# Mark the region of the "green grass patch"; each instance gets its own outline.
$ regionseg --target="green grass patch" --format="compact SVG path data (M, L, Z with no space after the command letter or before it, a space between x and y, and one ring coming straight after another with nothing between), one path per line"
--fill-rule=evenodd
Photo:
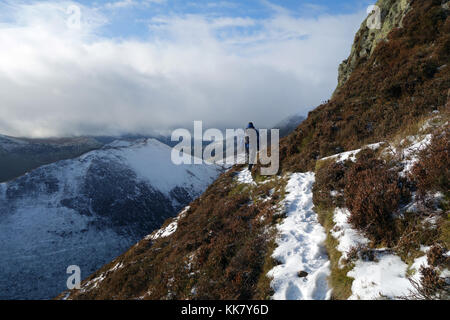
M242 183L238 183L240 184L236 184L236 186L229 191L228 196L232 196L242 194L250 194L251 192L251 188L248 184Z
M350 296L352 292L351 287L354 279L347 276L347 273L355 267L351 264L344 265L342 269L339 266L339 261L342 255L337 249L338 241L331 235L331 231L334 227L333 217L334 209L330 208L321 208L315 207L314 209L318 215L319 221L322 224L326 231L327 237L325 243L326 248L329 256L331 273L328 279L330 285L332 289L332 300L347 300Z
M301 152L306 149L307 146L311 143L313 136L314 132L313 131L309 131L307 136L306 136L302 139L300 144L297 147L298 152Z
M266 255L264 260L264 264L258 281L255 295L255 299L262 300L270 300L274 293L273 289L271 288L271 284L272 278L267 276L268 272L274 268L278 263L275 259L272 258L272 255L277 246L275 240L276 232L274 228L271 235L272 238L267 245L267 250Z
M322 168L326 166L330 166L332 163L336 161L336 159L334 158L330 158L328 159L322 160L318 160L316 161L315 170L316 173Z
M439 226L439 232L440 234L439 239L448 249L450 246L450 211L447 211L446 215L442 220L442 221Z
M262 183L270 179L271 178L270 176L266 176L258 174L255 174L253 177L254 180L257 184Z

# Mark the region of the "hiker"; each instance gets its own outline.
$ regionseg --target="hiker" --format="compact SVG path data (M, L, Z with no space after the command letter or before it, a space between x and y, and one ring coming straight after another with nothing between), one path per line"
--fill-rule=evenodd
M256 155L259 150L259 132L254 126L252 122L249 122L245 131L245 145L246 163L250 163L248 168L251 172L253 166L256 162Z

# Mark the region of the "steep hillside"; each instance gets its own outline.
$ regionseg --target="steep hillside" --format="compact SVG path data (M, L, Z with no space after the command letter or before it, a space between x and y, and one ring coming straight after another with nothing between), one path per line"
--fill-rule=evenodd
M372 17L376 20L369 21L375 26L378 22L381 22L381 25L374 28L368 28L368 18L363 22L360 29L357 33L351 51L349 58L342 62L339 68L338 85L337 90L344 85L352 73L357 67L371 56L378 44L382 41L386 41L389 34L394 28L403 28L403 20L410 8L410 1L406 0L381 0L376 3L380 11L381 12L375 12ZM378 14L380 15L381 21L378 21Z
M264 184L256 185L250 176L239 176L237 167L224 174L210 186L204 194L193 202L173 221L167 221L161 230L149 235L124 254L92 275L71 298L122 299L136 299L140 297L150 299L179 299L191 297L210 299L244 299L268 297L269 282L265 274L273 265L272 259L266 256L273 246L273 232L271 228L282 216L282 211L277 204L284 194L284 181L281 177L265 180Z
M83 283L80 290L62 293L58 298L71 299L314 299L368 299L431 298L448 299L449 267L449 151L450 73L448 68L450 49L450 25L448 1L433 0L393 1L380 0L378 4L383 8L383 28L372 37L364 24L356 37L350 58L341 68L340 85L330 101L311 112L298 128L281 142L281 171L277 177L261 177L256 169L252 174L241 167L235 167L225 173L175 219L167 221L162 229L146 237L125 253L99 270Z
M296 129L301 122L305 120L304 116L300 114L295 114L283 120L276 124L273 128L281 130L279 132L280 137L283 138L287 136ZM270 141L270 138L267 139Z
M358 56L348 80L339 89L328 103L320 106L309 113L308 118L288 137L282 142L281 153L282 164L286 170L297 171L312 170L317 159L347 150L356 149L364 145L392 138L400 131L416 125L421 117L445 106L450 85L450 25L448 1L414 0L410 2L400 28L395 28L375 46L371 55ZM364 23L355 40L355 46L359 48L362 34L368 32ZM401 1L391 1L393 6Z
M318 160L315 171L316 175L313 200L319 217L327 232L326 246L331 260L331 275L329 281L333 289L333 297L337 299L381 299L385 298L410 299L448 299L450 274L450 232L448 204L449 200L449 149L449 127L450 111L434 113L406 133L402 132L394 140L377 143L358 150L346 152Z
M65 288L66 268L70 265L78 265L85 277L126 250L137 241L150 232L160 227L167 218L175 216L178 211L202 193L219 174L217 167L204 165L192 166L176 166L171 161L171 148L155 140L118 141L74 159L57 162L37 169L13 181L0 184L0 253L2 257L0 264L0 299L35 299L50 298Z

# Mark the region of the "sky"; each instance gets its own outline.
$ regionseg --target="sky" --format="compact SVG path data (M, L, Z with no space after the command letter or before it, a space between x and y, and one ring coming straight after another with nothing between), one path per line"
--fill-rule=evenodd
M205 127L224 129L242 127L251 120L259 128L269 128L279 121L293 114L306 114L323 101L329 99L337 84L337 72L339 63L348 57L355 34L367 14L367 7L375 1L355 0L282 0L217 0L164 0L44 1L0 0L0 119L0 134L32 137L169 133L176 128L191 129L195 120L202 120Z

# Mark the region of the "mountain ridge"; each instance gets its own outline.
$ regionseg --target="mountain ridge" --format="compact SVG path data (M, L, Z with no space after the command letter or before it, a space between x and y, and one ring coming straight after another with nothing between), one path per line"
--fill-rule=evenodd
M164 221L202 193L219 173L215 166L175 166L171 161L171 149L153 138L134 141L115 142L74 159L64 160L38 168L12 181L0 184L0 239L3 257L1 264L2 275L0 283L1 299L50 298L63 289L65 282L65 268L70 265L78 265L85 276L124 251L152 230L159 228ZM42 261L44 256L52 256L50 261ZM33 287L29 288L29 283L33 283Z

